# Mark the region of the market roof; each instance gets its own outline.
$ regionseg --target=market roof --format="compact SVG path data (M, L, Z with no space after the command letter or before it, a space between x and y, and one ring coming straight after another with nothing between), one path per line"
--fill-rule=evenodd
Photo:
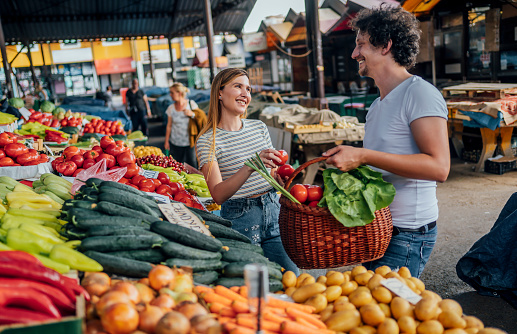
M189 0L92 0L88 1L80 0L1 0L0 5L0 16L6 43L28 42L41 42L78 39L118 38L152 36L160 36L171 37L205 35L204 18L204 2ZM249 15L255 4L256 0L211 0L211 4L214 32L240 34Z

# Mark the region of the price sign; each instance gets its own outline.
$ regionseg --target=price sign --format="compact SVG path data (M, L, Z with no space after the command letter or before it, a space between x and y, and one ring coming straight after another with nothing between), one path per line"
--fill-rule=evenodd
M159 203L164 203L166 204L170 203L170 199L166 196L155 193L148 193L146 194L156 199Z
M199 218L195 215L182 203L174 202L175 203L163 204L158 204L161 211L168 221L175 224L194 230L209 236L212 236L209 230Z
M415 305L423 298L411 290L408 286L404 284L396 278L391 278L381 281L382 285L400 297L405 299L412 304Z
M159 174L159 172L155 171L148 170L142 169L140 170L144 171L139 174L142 175L146 177L147 178L157 179Z

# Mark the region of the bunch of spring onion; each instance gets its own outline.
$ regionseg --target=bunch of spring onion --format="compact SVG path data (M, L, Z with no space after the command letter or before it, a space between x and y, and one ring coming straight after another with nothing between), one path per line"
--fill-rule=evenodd
M266 167L260 158L258 153L255 153L255 156L249 159L245 163L245 165L253 169L266 180L269 184L286 197L294 203L302 204L295 198L274 179L269 173Z

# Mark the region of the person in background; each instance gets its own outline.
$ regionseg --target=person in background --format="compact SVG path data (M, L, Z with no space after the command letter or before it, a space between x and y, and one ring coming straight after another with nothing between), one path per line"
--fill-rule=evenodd
M110 108L112 108L112 104L113 94L112 87L109 85L108 85L105 92L106 96L106 106Z
M214 201L222 205L221 216L232 221L234 229L248 237L253 244L260 245L264 251L264 255L281 266L298 274L298 269L285 252L281 241L278 221L280 207L278 195L268 182L251 168L245 165L245 161L257 153L267 168L276 169L275 161L281 161L277 156L278 152L273 148L268 130L265 124L259 120L245 119L247 108L251 100L251 88L247 72L241 69L229 68L218 73L212 82L208 118L207 124L201 131L196 144L196 150L200 168L206 180Z
M34 93L35 97L39 100L48 100L48 94L39 82L36 82L35 85Z
M133 126L132 131L136 131L141 128L142 133L146 136L148 136L147 117L151 117L151 111L147 96L145 94L139 87L138 81L136 78L132 80L131 88L127 90L126 94L126 98L125 109L127 114L130 118Z
M195 154L195 138L191 140L190 127L191 121L197 118L204 118L206 121L206 116L203 111L196 116L194 110L199 109L197 104L193 101L186 98L189 89L180 83L174 83L170 88L170 93L173 103L167 108L166 113L168 120L166 128L165 142L164 145L165 150L169 150L174 159L180 162L184 162L197 169L197 160Z
M431 84L417 76L411 75L408 71L415 63L419 48L420 33L419 22L414 15L401 8L382 5L378 8L362 10L352 22L353 29L357 31L356 46L351 57L359 62L359 74L373 79L380 90L380 97L373 102L366 117L365 134L362 148L340 145L322 154L328 158L326 162L345 172L361 165L368 165L383 174L383 178L395 186L396 195L390 207L394 226L392 239L384 256L377 260L363 264L370 270L387 264L392 270L406 265L414 277L420 276L436 242L438 210L436 191L436 182L443 182L447 179L450 168L450 155L447 128L447 107L441 93Z

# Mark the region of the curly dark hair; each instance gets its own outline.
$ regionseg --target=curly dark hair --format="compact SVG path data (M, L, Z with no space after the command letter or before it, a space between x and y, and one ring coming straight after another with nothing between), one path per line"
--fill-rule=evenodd
M414 66L416 62L416 58L419 52L419 44L421 32L419 22L413 14L400 7L389 6L384 3L379 7L372 9L363 9L358 14L350 23L352 29L361 33L367 33L370 37L369 41L375 47L385 47L391 39L392 42L391 52L396 62L402 66L408 69Z

